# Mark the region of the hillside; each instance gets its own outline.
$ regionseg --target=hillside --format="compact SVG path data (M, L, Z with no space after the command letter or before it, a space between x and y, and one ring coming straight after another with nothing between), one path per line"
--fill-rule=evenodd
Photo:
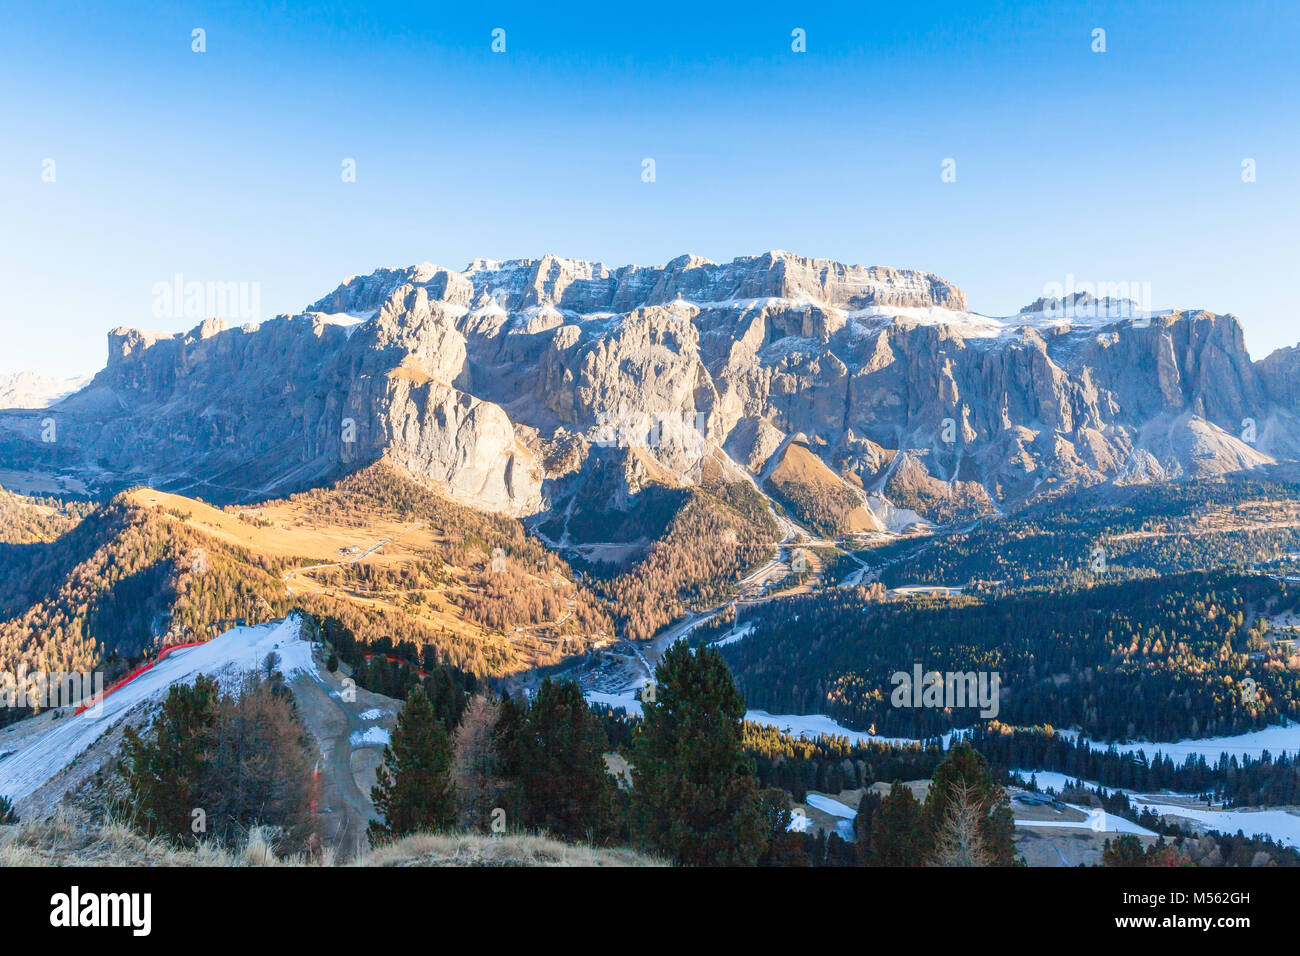
M293 606L341 618L358 633L433 648L435 659L481 674L500 674L557 659L611 637L612 623L596 598L575 582L565 563L528 538L516 520L482 513L452 502L395 466L383 462L327 488L252 508L219 509L192 499L146 489L127 491L75 521L42 504L6 504L23 518L10 524L10 536L38 539L0 546L0 606L9 612L0 623L0 660L4 667L59 672L103 667L110 679L152 648L209 637L218 624L281 617Z
M924 540L899 540L858 554L888 586L936 585L964 587L988 591L1029 587L1085 586L1109 580L1195 570L1291 566L1287 556L1300 550L1300 479L1291 467L1153 486L1101 486L1050 500L1007 516L989 516Z
M881 532L886 528L865 505L862 498L840 479L801 442L794 440L778 455L775 465L767 475L764 483L775 499L788 508L797 519L822 536L833 537L870 531Z
M914 598L883 602L854 587L769 602L741 618L751 633L721 649L751 705L774 713L828 714L847 727L892 736L923 738L995 718L1011 726L1071 726L1098 740L1168 740L1244 732L1300 717L1300 661L1295 657L1290 628L1276 629L1300 608L1300 589L1266 576L1209 572L1148 578L1059 592L1028 592L995 600ZM957 706L901 707L894 701L895 673L911 675L918 666L923 672L999 674L995 710L983 714L973 696ZM702 626L700 636L710 641L725 628ZM1255 696L1243 695L1241 687L1248 677L1254 682Z

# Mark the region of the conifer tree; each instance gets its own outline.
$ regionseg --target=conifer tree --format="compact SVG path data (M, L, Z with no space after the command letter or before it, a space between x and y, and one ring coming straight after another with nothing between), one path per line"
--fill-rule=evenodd
M1009 866L1018 863L1014 839L1014 820L1006 791L995 782L985 758L965 739L954 744L945 760L936 769L925 803L925 815L929 832L937 835L948 821L948 812L961 792L967 793L969 800L981 808L979 834L983 850L992 866Z
M512 782L516 817L507 810L508 818L521 821L525 827L544 829L566 839L606 840L617 829L613 816L615 786L603 759L609 743L600 720L591 712L576 682L544 680L532 704L526 708L504 697L496 724L499 774Z
M499 771L499 759L493 744L494 728L499 715L498 701L484 694L479 694L472 699L454 737L452 773L460 824L463 829L485 831L490 828L494 811L502 805L502 782Z
M449 737L420 686L412 687L384 755L371 796L377 810L383 817L383 822L372 821L369 828L372 843L416 832L439 831L452 827L456 820L454 793L450 773L452 753Z
M128 787L129 801L125 808L132 822L147 834L178 841L192 841L195 835L192 829L192 812L205 808L204 786L218 715L219 687L211 678L200 675L192 685L176 685L171 688L146 738L129 726L124 729L120 769Z
M576 682L545 680L529 713L530 760L524 771L525 795L531 809L534 824L571 839L584 837L602 842L613 829L612 815L614 783L603 757L609 745L603 727L591 710Z
M173 685L151 727L144 734L126 728L118 765L126 786L119 810L143 833L190 845L206 837L232 845L254 825L265 824L277 829L276 851L293 852L312 844L318 830L314 807L319 791L312 767L320 755L295 710L291 693L277 672L271 681L248 674L238 692L221 695L215 681L200 675L192 686Z
M874 811L871 824L871 862L877 866L919 866L925 863L930 851L930 832L921 806L906 783L895 782L886 797Z
M879 793L873 790L867 790L860 799L853 822L857 863L861 866L875 865L872 843L872 824L876 813L879 809L883 799Z
M757 863L761 866L807 866L810 862L804 844L805 835L801 830L791 831L793 816L788 804L790 800L784 790L777 788L766 788L759 792L759 807L768 831L767 847Z
M1140 840L1134 834L1119 834L1113 843L1108 838L1104 845L1102 865L1108 867L1142 867L1147 865L1147 858Z
M633 834L642 845L688 865L753 865L766 850L769 826L762 813L753 765L741 745L745 703L719 653L704 646L694 650L684 641L679 641L666 652L656 671L657 700L643 703L644 719L631 749Z
M497 769L502 782L502 801L510 826L517 822L522 824L526 817L521 776L523 735L527 711L526 703L522 705L507 693L503 693L498 708L498 714L494 728L493 745L497 760Z

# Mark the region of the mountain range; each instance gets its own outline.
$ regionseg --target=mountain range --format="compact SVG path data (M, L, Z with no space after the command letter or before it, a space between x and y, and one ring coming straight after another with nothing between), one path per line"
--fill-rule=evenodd
M110 719L0 707L0 787L25 817L104 799L121 737L200 671L279 667L311 737L331 843L352 858L380 807L367 796L401 701L419 685L450 706L481 686L535 704L557 685L626 740L679 639L718 649L765 784L788 789L790 802L841 799L882 773L943 776L919 748L879 749L979 724L962 706L899 709L883 680L908 669L998 676L998 720L980 742L1006 766L1077 772L1054 726L1075 729L1068 746L1290 732L1300 671L1300 504L1296 349L1252 361L1236 317L1183 309L1154 312L1122 298L1041 297L1010 317L972 312L963 291L931 273L849 265L774 252L721 264L686 256L654 269L561 259L473 262L460 273L427 264L351 278L301 312L238 328L212 317L186 333L112 329L106 368L69 394L29 376L14 380L0 418L0 675L97 673L116 690ZM1242 763L1238 780L1123 757L1123 773L1094 764L1089 776L1109 786L1232 794L1246 805L1292 804L1290 764ZM601 767L635 766L613 739Z
M108 364L85 387L45 409L0 411L0 484L15 490L97 494L142 484L223 504L255 502L318 486L384 458L422 477L462 504L525 519L550 544L564 549L609 539L601 528L573 518L585 509L629 512L648 485L686 488L715 477L750 482L802 526L827 536L890 532L1010 509L1084 485L1136 483L1226 473L1300 457L1300 353L1291 348L1252 361L1237 317L1190 309L1150 312L1114 300L1040 299L1012 317L972 313L960 288L928 272L848 265L776 251L720 264L685 255L658 267L618 266L548 256L533 260L475 260L461 272L426 264L352 277L300 313L233 329L216 317L183 334L116 328L108 333Z

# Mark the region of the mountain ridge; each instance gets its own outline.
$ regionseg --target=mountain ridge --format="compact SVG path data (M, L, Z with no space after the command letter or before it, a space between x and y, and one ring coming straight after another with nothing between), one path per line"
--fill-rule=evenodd
M1016 316L995 318L968 311L964 292L930 272L850 265L774 251L721 264L684 254L661 266L621 266L570 259L474 260L460 273L427 263L350 277L303 312L236 329L217 318L176 334L117 328L109 333L109 362L87 387L52 407L58 440L44 442L38 417L19 411L0 412L0 476L17 489L32 475L92 491L140 483L220 501L253 501L319 485L385 457L435 482L457 500L487 510L540 519L568 508L582 471L628 445L688 485L705 459L718 454L756 479L795 434L866 508L872 496L929 520L952 520L1018 505L1039 496L1082 485L1216 474L1299 457L1300 352L1284 350L1253 362L1237 317L1198 310L1143 312L1106 298L1040 299ZM857 519L830 533L862 532L878 522ZM617 510L635 504L630 486L609 503ZM565 448L563 469L547 466Z

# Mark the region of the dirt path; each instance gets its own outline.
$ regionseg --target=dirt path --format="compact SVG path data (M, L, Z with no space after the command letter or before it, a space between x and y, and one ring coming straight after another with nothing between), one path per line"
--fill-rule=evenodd
M368 793L382 759L383 743L353 744L354 738L377 726L391 731L400 707L399 702L354 686L355 701L344 700L345 683L342 674L332 674L321 668L321 680L302 674L291 685L305 724L320 744L321 795L318 809L324 822L326 843L336 848L339 860L350 860L369 846L366 831L369 821L378 818Z

